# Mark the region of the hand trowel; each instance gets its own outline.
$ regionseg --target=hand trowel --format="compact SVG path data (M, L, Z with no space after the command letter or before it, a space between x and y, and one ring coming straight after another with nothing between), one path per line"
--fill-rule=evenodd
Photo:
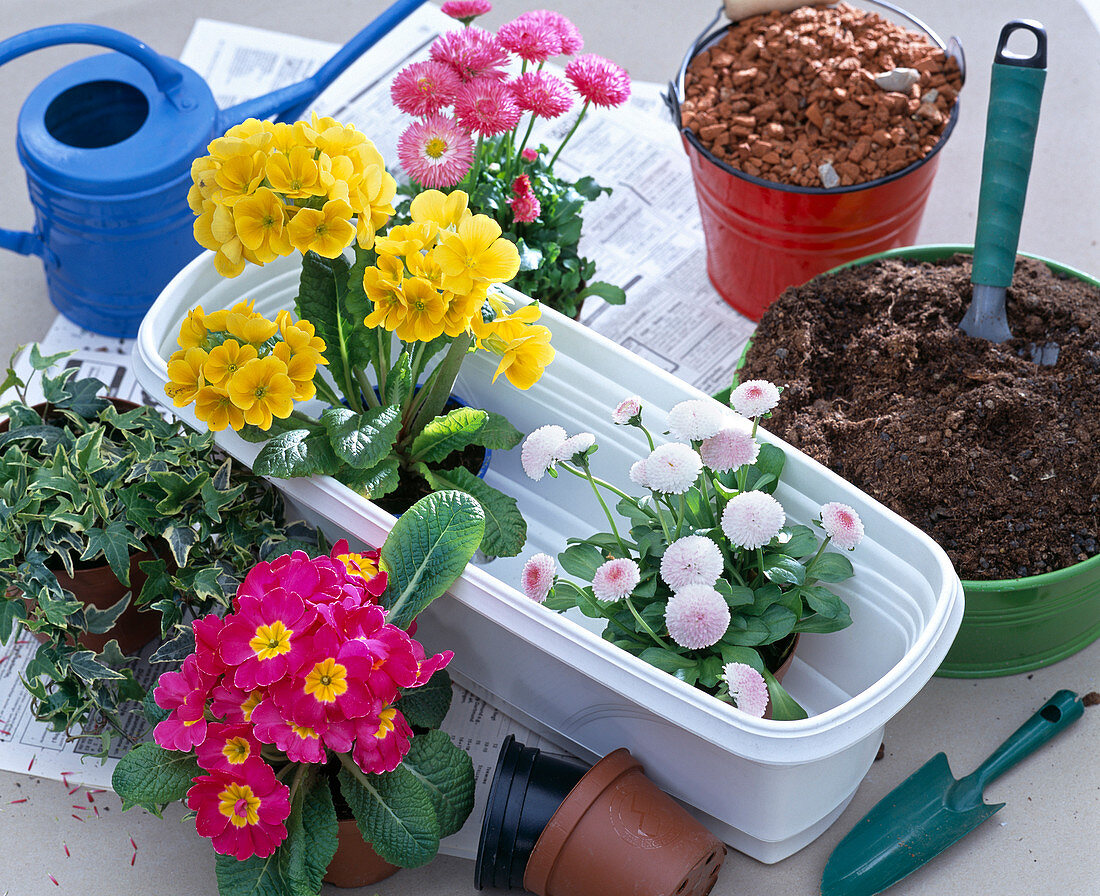
M1061 689L972 773L956 781L944 753L939 753L879 802L840 842L830 857L824 871L821 888L822 896L872 896L891 886L953 844L1002 808L1004 804L985 804L983 797L984 787L1081 717L1084 706L1075 693Z
M1046 71L1046 34L1041 24L1027 20L1015 20L1002 27L992 68L972 270L972 300L959 326L968 335L999 343L1012 338L1005 310L1006 289L1012 281ZM1030 31L1036 38L1036 51L1026 56L1009 52L1007 42L1018 31ZM1054 363L1043 358L1035 359L1044 363Z

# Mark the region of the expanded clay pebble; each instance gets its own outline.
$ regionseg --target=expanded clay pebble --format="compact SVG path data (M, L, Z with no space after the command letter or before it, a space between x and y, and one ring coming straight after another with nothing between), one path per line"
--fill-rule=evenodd
M687 70L681 120L716 158L748 174L773 182L808 187L821 187L825 171L830 185L849 186L885 177L928 155L944 131L963 81L957 63L924 37L874 14L840 2L835 8L802 7L788 13L773 12L736 22L717 44L695 56ZM884 90L875 79L900 69L911 69L920 76L903 91Z

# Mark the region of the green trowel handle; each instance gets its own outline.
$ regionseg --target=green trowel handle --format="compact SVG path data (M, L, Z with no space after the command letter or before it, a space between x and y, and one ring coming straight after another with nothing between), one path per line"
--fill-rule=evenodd
M1067 690L1060 690L1049 699L1046 704L1005 741L971 776L979 793L984 789L985 785L999 776L1080 718L1083 712L1083 704L1075 693Z
M1003 26L993 64L979 199L972 278L972 283L1006 288L1011 284L1046 72L1046 32L1039 23L1027 20L1015 20ZM1027 30L1035 35L1037 46L1033 56L1023 57L1006 51L1007 40L1017 30Z

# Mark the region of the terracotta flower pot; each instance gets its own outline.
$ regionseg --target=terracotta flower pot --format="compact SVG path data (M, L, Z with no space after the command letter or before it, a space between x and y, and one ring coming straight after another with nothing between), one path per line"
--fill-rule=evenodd
M387 878L400 870L399 866L387 862L378 855L369 844L364 842L354 819L340 819L338 823L338 845L337 850L326 871L323 881L339 888L354 888L367 886Z
M713 889L726 849L712 834L646 777L640 763L625 749L615 750L586 771L579 764L542 755L538 749L521 746L510 735L503 744L489 797L475 871L475 885L510 889L520 878L524 888L540 896L704 896Z

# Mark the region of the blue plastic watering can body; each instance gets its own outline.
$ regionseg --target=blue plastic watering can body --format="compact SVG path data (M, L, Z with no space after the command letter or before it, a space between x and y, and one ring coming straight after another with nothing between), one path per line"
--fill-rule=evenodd
M193 237L193 214L187 202L192 160L206 154L208 144L231 126L248 118L295 117L352 62L425 0L399 0L357 35L309 79L219 112L207 83L189 67L157 54L139 41L113 29L81 24L46 26L0 42L0 65L32 51L59 44L84 43L103 46L118 52L86 58L60 69L31 91L18 117L17 151L26 173L35 219L34 232L0 230L0 247L42 258L50 300L62 314L88 330L117 337L134 337L146 311L170 279L202 250Z

